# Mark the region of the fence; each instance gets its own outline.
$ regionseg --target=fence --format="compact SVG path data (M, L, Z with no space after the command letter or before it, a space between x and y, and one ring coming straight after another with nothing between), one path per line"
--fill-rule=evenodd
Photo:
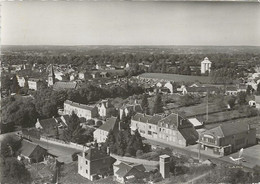
M64 146L70 148L78 149L79 150L83 150L81 149L85 148L85 146L78 144L70 142L67 142L53 138L48 137L44 136L40 136L40 140L46 142L47 142L58 145Z

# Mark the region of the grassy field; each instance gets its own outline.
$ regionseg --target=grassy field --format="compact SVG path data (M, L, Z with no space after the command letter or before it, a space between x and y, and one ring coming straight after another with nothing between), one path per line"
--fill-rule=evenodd
M196 81L203 83L210 83L210 77L204 76L195 76L183 75L173 74L157 73L143 73L145 74L141 74L140 77L146 78L157 79L161 80L159 79L169 80L177 82L198 82Z

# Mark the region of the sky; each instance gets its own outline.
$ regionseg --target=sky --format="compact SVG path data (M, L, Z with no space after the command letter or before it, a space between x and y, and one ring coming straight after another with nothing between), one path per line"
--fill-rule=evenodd
M1 44L4 45L243 45L260 46L260 3L216 2L115 2L96 2L92 1L84 2L75 2L69 1L57 2L21 2L17 1L15 2L2 2L1 9Z

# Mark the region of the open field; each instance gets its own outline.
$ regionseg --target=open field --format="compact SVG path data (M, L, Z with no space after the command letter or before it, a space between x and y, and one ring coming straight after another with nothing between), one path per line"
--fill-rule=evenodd
M138 76L145 78L157 79L170 80L176 82L198 82L196 81L203 83L210 83L210 77L204 76L193 76L185 75L171 74L155 73L145 73Z

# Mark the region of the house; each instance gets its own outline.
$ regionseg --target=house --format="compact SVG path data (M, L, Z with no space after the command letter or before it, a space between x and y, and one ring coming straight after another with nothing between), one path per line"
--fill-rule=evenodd
M98 109L98 112L99 116L103 117L107 117L109 115L109 111L110 109L114 109L114 108L111 103L107 98L106 100L102 100L96 105Z
M201 63L201 74L204 74L208 71L210 74L211 68L212 63L206 56L203 61Z
M146 170L143 164L126 163L126 162L117 161L113 164L114 176L114 180L120 183L126 183L130 182L132 183L139 179L143 179L145 176L145 172Z
M206 87L204 85L198 82L196 82L191 85L188 87Z
M17 75L17 77L18 83L20 87L24 87L26 80L24 77L21 77Z
M225 94L228 95L235 95L236 96L238 92L237 87L233 86L228 86L227 85Z
M64 128L68 127L69 115L62 115L61 117L55 118L57 122L58 126L58 128Z
M155 140L161 142L179 146L184 147L188 145L195 144L198 139L198 133L190 122L177 114L172 113L172 114L166 116L164 115L159 115L157 114L152 116L138 113L136 115L132 117L131 122L131 130L134 131L137 129L139 131L140 135L148 139Z
M124 104L121 108L120 106L119 111L120 119L121 119L123 115L124 112L126 117L127 116L130 114L134 115L132 114L139 112L137 113L142 113L143 111L143 110L140 104L137 104L136 102L133 104Z
M93 181L101 177L107 176L112 174L113 172L112 166L113 162L113 159L107 154L103 152L98 148L91 148L87 150L83 150L83 152L79 154L78 155L78 173L82 176L92 181Z
M212 86L208 86L206 87L185 87L181 90L183 90L182 93L184 95L188 94L191 95L200 95L205 96L209 93L211 94L215 94L220 91L219 90L217 87Z
M108 72L100 72L100 76L103 78L107 78L108 76Z
M89 77L89 73L88 75L87 71L81 71L80 73L79 71L78 78L82 80L85 80Z
M39 83L41 82L40 79L30 78L29 77L28 82L29 89L34 90L36 91L39 87Z
M110 117L112 118L108 118L105 123L95 130L93 133L94 140L98 142L96 143L101 143L106 141L108 135L110 130L111 130L115 131L119 129L119 123L117 118L115 117Z
M51 137L56 136L58 127L58 121L54 118L48 118L50 119L45 119L41 120L37 119L37 121L35 125L36 129L40 130L42 132L46 135Z
M173 82L168 81L170 82L165 83L164 87L168 89L169 89L170 93L173 94L173 92L177 89L174 89L174 87Z
M18 161L19 160L25 159L30 163L35 163L42 162L47 154L47 150L44 148L30 141L23 139L21 141L21 147L19 151Z
M82 117L86 119L86 120L94 118L98 116L98 110L96 106L91 106L74 102L70 101L71 100L66 100L64 103L64 113L67 114L71 115L73 111L78 117Z
M53 90L58 90L56 91L61 90L76 89L78 85L79 84L75 81L66 81L68 82L64 81L57 81L59 82L55 82L53 86Z
M219 126L205 131L200 134L199 139L199 144L201 145L201 149L203 149L211 153L221 155L221 156L229 154L234 152L242 148L243 148L256 144L256 129L251 127L250 125L244 122L238 122L236 123L229 123L223 124Z
M91 74L92 78L99 78L100 76L100 72L94 71L96 72L92 72Z
M247 85L245 84L238 84L238 92L246 92L247 90Z

